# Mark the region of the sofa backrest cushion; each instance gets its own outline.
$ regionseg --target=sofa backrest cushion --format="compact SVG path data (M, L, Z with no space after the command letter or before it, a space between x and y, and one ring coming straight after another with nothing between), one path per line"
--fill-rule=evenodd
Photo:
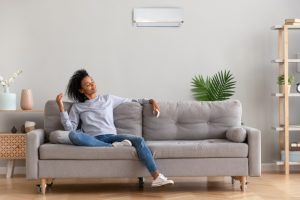
M118 133L123 133L132 134L140 136L142 135L142 106L138 103L131 102L133 103L124 103L120 105L114 109L114 120L116 128ZM61 123L60 116L57 104L54 100L50 100L45 104L44 117L44 129L48 139L49 137L49 133L56 130L64 130L64 129ZM64 102L64 106L65 110L69 111L73 103L68 102Z
M225 101L201 102L192 101L170 102L159 102L160 108L160 116L157 118L153 115L151 107L149 104L144 105L143 114L143 137L147 140L182 140L217 139L222 139L226 137L226 132L228 128L241 125L242 108L241 103L237 100L227 100Z
M50 100L46 102L44 110L44 129L48 140L49 136L49 133L56 130L64 130L64 129L61 123L59 111L56 101L52 100ZM64 109L69 112L69 111L71 107L72 103L68 102L64 102Z
M139 136L142 136L142 112L143 108L141 104L135 102L131 102L129 103L124 103L120 105L114 109L114 122L117 129L117 132L123 134L131 134Z

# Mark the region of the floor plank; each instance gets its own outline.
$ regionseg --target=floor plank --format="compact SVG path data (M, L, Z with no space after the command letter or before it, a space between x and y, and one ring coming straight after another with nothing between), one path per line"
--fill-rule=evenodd
M7 180L4 175L0 175L0 200L50 200L96 200L100 199L115 200L142 199L156 199L179 200L206 199L206 200L217 199L245 199L250 200L273 199L278 199L282 200L289 199L300 199L300 174L292 174L288 176L281 174L272 173L272 174L265 173L260 177L251 177L248 179L249 183L247 189L244 193L240 191L238 181L232 186L230 177L216 177L178 178L174 177L175 185L161 188L151 188L150 184L151 180L147 177L144 189L139 189L137 183L137 179L56 179L51 190L47 191L45 196L38 194L35 185L39 182L26 180L23 176L17 176Z

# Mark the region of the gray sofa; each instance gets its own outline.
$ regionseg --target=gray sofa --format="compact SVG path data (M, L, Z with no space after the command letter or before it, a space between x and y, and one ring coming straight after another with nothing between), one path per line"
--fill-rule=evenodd
M228 101L210 102L184 101L180 102L159 102L161 111L160 118L153 116L150 105L141 105L137 103L124 103L114 109L115 124L119 133L128 133L144 137L157 163L159 170L169 177L224 176L231 176L235 179L239 179L244 192L247 176L261 176L261 141L260 130L243 126L246 136L245 141L235 142L228 139L228 131L235 127L241 128L241 118L242 110L241 103L237 100L226 100ZM48 101L45 106L44 130L38 129L27 133L26 173L27 179L41 179L41 191L45 194L47 182L57 178L93 178L116 177L139 177L141 186L143 183L143 177L150 176L145 166L139 161L134 147L122 147L118 148L106 147L86 147L63 144L54 144L46 142L50 132L63 128L60 122L59 112L55 101ZM69 110L71 103L65 102L65 108Z

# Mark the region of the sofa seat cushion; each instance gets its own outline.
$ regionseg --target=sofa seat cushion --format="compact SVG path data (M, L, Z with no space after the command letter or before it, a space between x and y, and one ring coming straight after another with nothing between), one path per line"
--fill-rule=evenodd
M104 160L113 160L117 159L122 160L138 160L137 154L134 147L120 147L116 148L110 147L88 147L71 145L63 144L53 144L48 143L41 145L39 149L40 159L44 159L49 160L49 159L78 160L95 160L99 159Z
M237 143L224 139L210 139L206 140L200 140L190 141L184 140L162 141L146 141L153 154L155 159L174 158L237 158L244 158L248 156L248 145L245 143Z

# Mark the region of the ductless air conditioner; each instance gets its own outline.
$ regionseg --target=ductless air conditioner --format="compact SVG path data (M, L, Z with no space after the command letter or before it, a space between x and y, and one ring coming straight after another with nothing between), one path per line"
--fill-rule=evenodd
M133 24L137 27L178 27L182 25L184 21L183 20L183 8L169 7L158 8L151 7L147 8L134 8L133 11Z

